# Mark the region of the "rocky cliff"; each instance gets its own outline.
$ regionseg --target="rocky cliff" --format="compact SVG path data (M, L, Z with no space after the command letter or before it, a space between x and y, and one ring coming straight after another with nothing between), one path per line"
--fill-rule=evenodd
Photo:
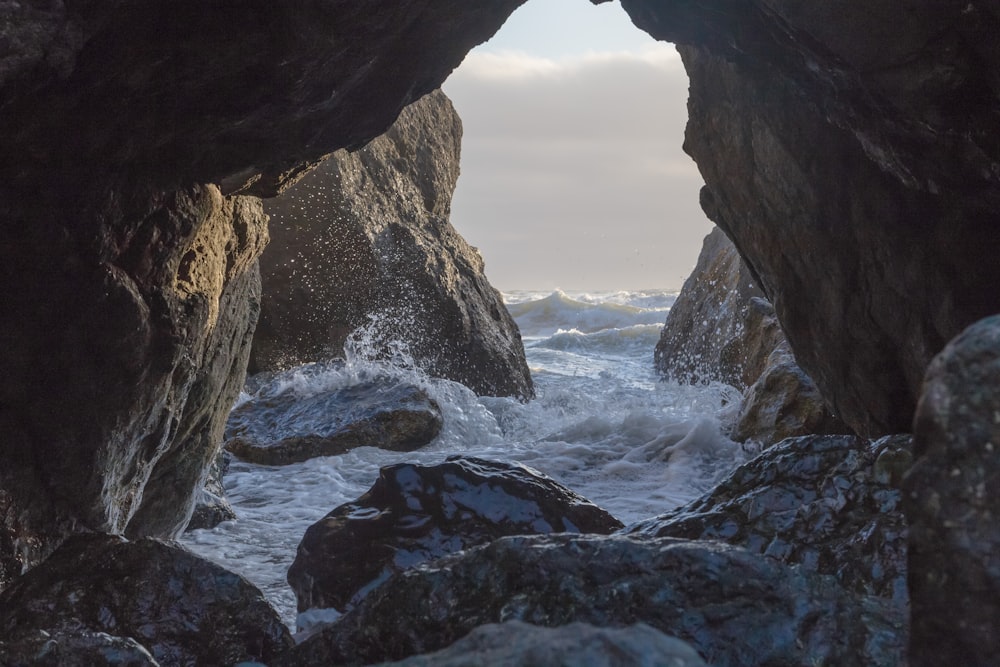
M338 151L280 196L266 201L271 241L261 260L263 295L260 320L251 355L251 371L270 370L341 355L350 333L364 326L370 354L390 354L390 347L403 343L418 365L431 374L460 382L482 395L532 396L532 385L517 326L505 309L500 294L487 282L479 252L465 242L449 222L451 198L459 175L461 121L447 97L438 90L404 109L389 131L356 152Z

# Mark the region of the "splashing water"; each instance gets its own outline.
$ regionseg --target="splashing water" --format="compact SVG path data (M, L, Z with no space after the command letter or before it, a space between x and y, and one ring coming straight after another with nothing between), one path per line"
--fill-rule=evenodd
M431 444L416 452L402 453L363 447L340 456L319 458L283 467L266 467L235 461L224 481L239 520L186 534L183 541L195 551L243 575L260 587L291 626L295 618L295 598L284 578L305 529L334 508L363 494L375 480L379 467L404 462L434 464L455 453L525 463L577 491L627 523L656 515L700 495L748 456L740 446L725 437L739 408L740 394L727 385L688 386L659 382L652 368L652 349L675 294L663 291L569 294L559 291L552 294L521 292L504 295L521 329L538 397L526 404L510 398L479 397L460 384L424 375L404 345L381 338L382 324L377 318L351 336L343 364L308 365L281 376L288 389L304 396L386 376L419 385L439 403L444 416L444 430Z

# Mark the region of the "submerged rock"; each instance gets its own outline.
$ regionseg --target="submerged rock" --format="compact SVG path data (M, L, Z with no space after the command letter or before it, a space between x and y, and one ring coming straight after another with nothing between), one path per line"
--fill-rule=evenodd
M127 656L141 658L145 649L162 665L228 665L247 660L269 662L293 644L287 629L257 589L240 577L175 545L147 538L131 542L109 535L81 535L71 538L45 562L22 577L0 595L0 634L6 645L20 651L37 643L42 630L54 638L56 652L85 647L95 655L109 647L123 645ZM0 653L0 665L10 659ZM123 664L149 664L127 661Z
M811 574L726 544L666 539L638 539L626 536L546 535L499 538L490 544L424 564L393 576L341 619L301 643L278 663L282 665L361 664L402 658L444 648L480 625L515 620L548 627L580 621L599 626L620 626L641 622L689 643L712 665L722 667L828 664L902 664L904 615L883 599L848 594L832 577Z
M997 625L1000 618L1000 524L1000 501L996 486L1000 465L1000 315L977 322L957 337L936 357L929 368L914 424L915 464L905 480L905 508L911 527L909 560L913 621L911 653L915 665L925 666L946 664L997 665L1000 647Z
M449 99L439 89L404 109L392 127L357 152L337 151L286 192L264 205L270 217L271 241L261 259L263 290L260 321L254 340L250 371L278 370L299 364L342 356L353 331L367 329L369 353L388 354L392 346L403 342L419 367L431 375L457 381L481 395L529 397L534 393L517 325L505 309L500 293L489 284L479 252L465 241L449 222L452 195L458 176L462 124Z
M540 473L522 465L493 462L471 457L453 456L438 465L400 464L382 468L373 488L355 501L338 507L307 530L287 577L296 594L299 610L331 607L342 610L358 603L369 591L394 573L438 557L509 535L570 532L608 534L623 526L617 519L582 497Z
M330 387L300 386L297 381L323 373L330 365L314 364L274 376L257 391L254 397L238 406L231 412L226 430L225 449L242 459L265 465L284 465L322 456L338 455L360 446L369 446L398 451L410 451L426 445L437 436L444 424L439 405L420 388L388 376L377 376L351 384Z
M602 628L584 623L572 623L556 628L538 627L518 621L481 626L447 648L431 654L416 656L395 663L384 663L383 667L474 667L486 665L533 665L551 667L708 667L696 651L687 644L641 623L622 628Z
M625 532L636 535L725 541L779 562L800 565L804 570L833 575L848 590L861 595L875 595L893 600L901 611L907 607L907 533L898 484L910 457L909 436L887 437L872 443L850 436L811 436L789 439L769 449L742 466L709 493L688 504L664 514L629 526Z

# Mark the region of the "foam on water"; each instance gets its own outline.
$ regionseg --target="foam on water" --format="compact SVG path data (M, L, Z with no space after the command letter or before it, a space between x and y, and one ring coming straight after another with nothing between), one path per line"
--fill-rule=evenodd
M627 523L660 513L698 496L748 455L724 435L739 408L739 393L724 385L691 387L657 381L652 369L652 347L674 294L651 292L598 295L520 293L507 296L525 335L526 351L536 385L537 398L525 404L509 398L479 397L460 384L428 377L412 366L403 348L390 360L380 360L365 351L365 331L359 333L344 365L310 365L286 376L289 390L306 394L388 374L422 386L442 407L445 426L436 440L418 452L402 453L364 447L340 456L320 458L284 467L270 467L234 462L224 482L239 518L214 529L189 532L184 539L192 549L244 575L261 587L290 625L295 619L295 599L284 578L305 529L337 506L357 498L373 484L380 467L406 461L431 465L457 453L497 460L523 462L579 492Z

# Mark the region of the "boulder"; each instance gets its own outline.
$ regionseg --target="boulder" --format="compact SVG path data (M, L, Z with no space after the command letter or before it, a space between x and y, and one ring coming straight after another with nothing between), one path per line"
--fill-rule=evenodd
M447 648L434 653L412 657L398 662L383 663L383 667L474 667L481 665L542 665L556 667L708 667L698 653L687 644L641 623L622 628L602 628L583 623L572 623L556 628L537 627L517 620L499 624L490 624L477 628Z
M43 630L28 634L10 642L0 640L0 664L11 667L92 667L96 665L122 667L160 667L160 663L141 645L132 638L115 636L106 633L72 628L50 632Z
M385 356L402 342L419 367L432 375L458 381L482 395L529 397L534 393L518 328L506 310L500 294L487 281L481 256L449 224L451 200L459 174L461 122L449 99L439 90L405 108L391 129L356 152L336 151L289 190L264 204L270 219L271 242L261 259L263 294L260 323L254 338L250 372L273 370L344 355L345 345L365 345L365 354ZM352 331L364 329L363 341L350 340Z
M900 504L899 482L911 459L909 436L887 437L871 443L852 436L809 436L789 439L765 451L737 469L714 489L695 501L659 516L630 525L625 532L634 535L725 541L778 562L797 565L804 570L833 576L848 590L860 595L874 595L893 600L904 615L907 602L907 526Z
M833 578L809 573L725 544L667 539L639 539L623 536L545 535L501 538L489 544L417 566L396 575L368 595L353 611L307 639L278 661L278 665L361 664L402 658L444 648L480 625L516 620L552 628L579 621L599 626L621 626L641 622L687 642L714 666L829 664L901 664L905 644L904 615L881 599L848 594Z
M308 378L326 374L331 364L313 364L308 366L278 374L264 384L252 398L243 402L232 411L227 422L225 449L239 458L264 465L284 465L322 456L338 455L363 445L398 451L411 451L429 443L437 436L444 424L439 405L420 388L389 375L378 375L349 384L337 386L309 383Z
M53 639L40 644L51 655L86 648L93 656L119 646L130 659L123 664L156 664L140 662L144 650L162 665L229 665L246 660L267 662L276 658L293 644L287 629L257 589L246 580L175 545L147 538L129 542L119 537L103 535L81 535L68 539L48 560L14 582L0 596L0 634L6 646L21 650L26 646L39 645L42 631ZM11 659L0 653L0 664Z
M1000 316L991 317L970 326L938 355L929 368L914 424L915 464L905 479L905 509L910 525L909 581L913 612L911 653L913 665L952 664L996 664L1000 651L1000 640L996 633L1000 604L995 592L1000 588L1000 528L997 524L1000 506L995 487L1000 461Z
M372 489L355 501L338 507L306 531L287 577L297 596L299 612L312 608L335 608L342 611L357 604L366 594L393 574L428 560L492 541L500 536L562 532L609 534L623 525L608 513L553 480L525 466L488 461L471 457L453 456L436 465L399 464L382 468Z

